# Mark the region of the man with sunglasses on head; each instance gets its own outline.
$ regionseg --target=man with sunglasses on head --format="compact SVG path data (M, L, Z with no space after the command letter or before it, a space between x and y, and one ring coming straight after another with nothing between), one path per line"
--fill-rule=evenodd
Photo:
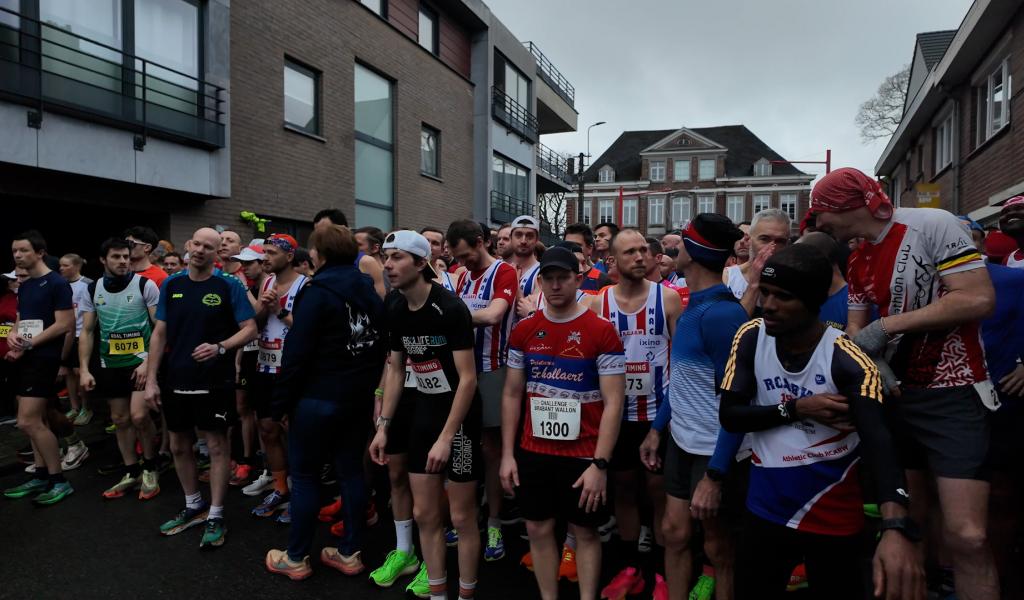
M152 263L150 259L150 255L159 242L159 238L153 229L145 226L133 226L124 231L123 237L129 244L131 267L133 272L154 282L160 289L168 275L161 267Z

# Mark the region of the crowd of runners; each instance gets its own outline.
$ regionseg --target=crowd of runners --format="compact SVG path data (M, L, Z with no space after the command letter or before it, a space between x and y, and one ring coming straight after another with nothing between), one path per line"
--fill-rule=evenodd
M25 481L3 495L48 506L69 500L75 470L90 456L74 429L91 421L95 402L107 401L119 460L98 466L111 480L102 497L150 499L161 493L161 478L176 476L184 495L181 511L153 529L172 537L197 527L200 548L221 547L245 514L290 524L286 546L266 552L265 569L298 581L312 575L314 562L387 589L399 582L419 598L474 598L483 561L516 560L533 572L541 599L557 598L562 578L577 584L580 598L763 599L802 589L813 598L925 598L927 586L965 599L1000 599L1020 589L1024 367L1024 196L1004 202L995 228L937 209L895 208L874 180L851 168L824 175L812 192L810 212L797 224L782 210L764 209L745 224L705 212L659 240L611 223L567 225L562 241L545 248L538 219L527 214L494 229L470 220L384 232L372 227L352 228L337 208L317 212L307 244L279 232L243 245L238 233L202 227L180 246L160 239L149 226L135 226L75 255L49 256L43 234L30 230L11 240L15 268L0 281L0 375L8 395L0 400L29 440ZM363 556L366 537L383 513L394 519L394 548L385 556ZM507 558L504 538L523 531L530 553ZM104 270L94 282L82 276L83 262L97 260ZM316 551L318 523L329 522L332 541ZM445 564L454 545L458 563Z

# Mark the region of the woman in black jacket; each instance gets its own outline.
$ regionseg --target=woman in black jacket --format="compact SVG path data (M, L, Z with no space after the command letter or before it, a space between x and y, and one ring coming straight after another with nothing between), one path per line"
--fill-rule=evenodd
M360 555L365 524L366 491L362 460L372 413L372 395L380 380L386 355L386 332L383 325L384 305L371 280L354 266L359 248L349 228L333 225L316 229L310 239L310 253L317 270L309 285L297 296L293 312L293 324L284 343L282 367L275 384L273 414L279 421L287 415L289 430L289 465L292 478L291 503L291 527L287 551L269 550L266 559L267 569L300 580L312 574L309 558L319 508L319 469L328 455L334 460L342 495L344 534L336 547L324 547L321 553L321 563L353 576L364 570Z

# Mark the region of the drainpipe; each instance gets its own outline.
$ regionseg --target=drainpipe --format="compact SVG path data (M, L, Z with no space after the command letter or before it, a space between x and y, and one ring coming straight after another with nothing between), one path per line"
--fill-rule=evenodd
M954 126L951 133L953 137L951 141L953 154L952 166L953 182L953 187L952 210L953 214L961 214L960 200L961 192L961 178L960 174L961 160L961 144L960 101L956 97L951 94L948 88L940 84L939 88L943 95L953 101L952 120Z

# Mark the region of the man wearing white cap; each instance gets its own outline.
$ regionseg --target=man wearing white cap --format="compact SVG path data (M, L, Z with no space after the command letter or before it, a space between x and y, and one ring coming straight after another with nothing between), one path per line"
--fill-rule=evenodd
M524 215L512 220L511 228L512 263L516 266L519 277L519 286L523 300L539 294L539 287L537 283L539 272L539 262L536 256L536 249L539 239L539 221L531 215ZM535 298L530 310L535 309L536 303ZM520 313L519 317L526 316Z

